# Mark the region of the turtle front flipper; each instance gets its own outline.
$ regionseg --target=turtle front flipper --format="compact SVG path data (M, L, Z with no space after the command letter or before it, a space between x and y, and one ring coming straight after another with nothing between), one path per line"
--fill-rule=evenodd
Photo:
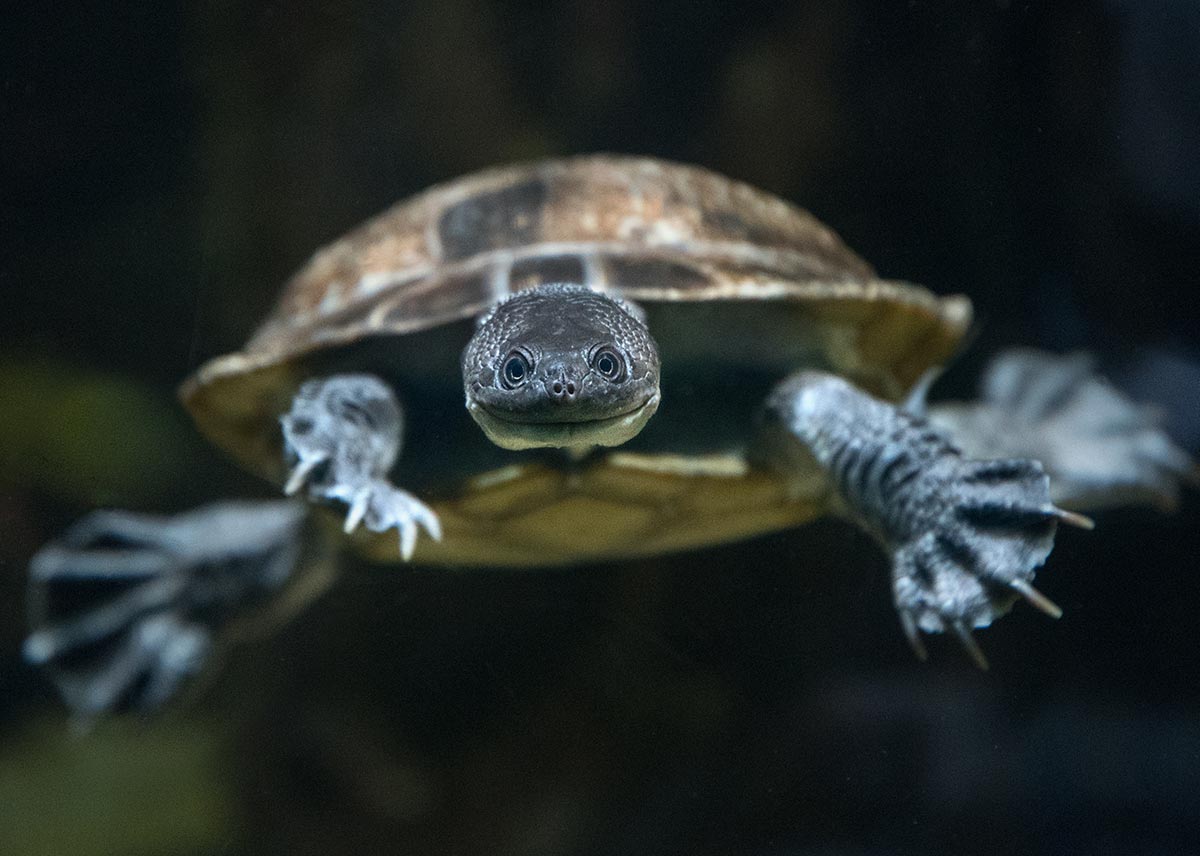
M281 418L286 454L293 467L284 491L291 496L306 486L310 498L338 501L349 506L343 529L350 534L363 522L372 532L383 532L395 527L399 533L401 557L407 561L414 551L419 526L424 528L434 540L441 540L440 524L434 512L415 497L391 484L387 475L398 456L401 445L403 422L402 408L388 385L372 375L344 374L305 382L296 394L289 412Z
M988 625L1022 596L1056 618L1061 612L1030 583L1051 551L1058 521L1087 526L1091 521L1060 509L1051 502L1049 480L1038 461L1022 459L966 460L946 433L920 417L869 396L839 377L819 372L802 372L788 378L775 389L767 401L769 452L776 466L795 467L800 457L812 457L826 472L842 507L880 541L892 557L893 592L902 627L918 656L926 656L919 632L954 632L977 664L986 668L986 660L971 636L971 629Z
M224 502L169 518L114 511L94 512L70 528L61 538L40 550L31 560L28 602L32 630L23 647L26 660L47 672L74 713L85 721L105 712L127 708L150 711L160 707L184 681L203 667L218 636L235 618L272 599L292 582L303 547L304 506L294 502Z
M1093 360L1085 354L1058 355L1029 349L1011 349L995 357L985 371L979 401L935 405L929 409L930 420L949 431L966 453L974 457L1030 457L1041 461L1051 477L1051 492L1055 501L1072 508L1091 509L1130 504L1148 503L1169 511L1176 505L1182 483L1200 484L1200 471L1187 453L1174 444L1162 428L1160 414L1152 407L1133 402L1095 373Z

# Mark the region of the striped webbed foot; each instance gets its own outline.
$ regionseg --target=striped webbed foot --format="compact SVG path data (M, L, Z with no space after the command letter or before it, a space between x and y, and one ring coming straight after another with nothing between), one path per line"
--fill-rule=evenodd
M1090 526L1088 519L1061 510L1051 502L1048 478L1037 461L1018 459L977 461L966 459L943 431L903 409L871 397L837 376L805 371L785 380L767 400L768 413L826 472L840 506L881 542L891 557L893 593L902 628L919 657L926 656L920 634L946 632L956 635L977 664L986 668L986 662L970 631L988 625L1021 597L1056 618L1061 611L1031 585L1036 572L1051 552L1058 522Z
M935 459L922 466L898 451L892 454L893 469L881 481L879 495L889 497L892 504L871 516L892 556L893 593L901 624L909 641L920 658L926 657L920 633L950 632L956 635L977 665L986 669L986 660L970 633L973 628L988 626L1020 597L1056 619L1062 611L1031 584L1036 572L1052 551L1057 522L1091 528L1089 519L1060 509L1050 501L1049 480L1039 462L1023 459L977 461L964 459L949 445Z

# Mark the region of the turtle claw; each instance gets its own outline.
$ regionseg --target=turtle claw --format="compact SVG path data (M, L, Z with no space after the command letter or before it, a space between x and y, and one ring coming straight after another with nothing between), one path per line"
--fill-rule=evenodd
M346 533L352 533L363 523L371 532L384 532L393 527L398 530L400 555L404 561L409 561L414 553L419 531L422 527L435 541L441 541L442 534L439 520L435 512L411 494L395 487L384 479L375 479L348 498L349 508L343 528Z
M979 669L985 671L989 670L989 664L982 650L974 638L969 628L961 621L954 621L951 626L965 651Z
M299 492L315 469L329 459L324 455L315 455L298 462L291 472L284 488L285 495L292 496Z
M916 657L923 662L928 659L928 653L922 640L914 617L907 611L901 609L898 613L905 636Z
M1033 606L1052 618L1059 619L1062 615L1062 609L1055 603L1022 578L1018 578L1009 582L1009 586Z
M370 488L363 488L356 493L350 504L346 519L343 526L343 531L347 534L351 534L355 531L367 512L371 495Z
M1081 514L1063 509L1056 506L1051 505L1044 509L1045 513L1056 518L1063 523L1081 529L1088 531L1094 530L1095 524L1093 519Z
M394 527L398 530L401 556L404 561L412 559L420 527L424 529L435 541L441 541L442 533L438 517L430 508L410 494L386 484L387 492L373 505L366 524L374 532L382 532Z

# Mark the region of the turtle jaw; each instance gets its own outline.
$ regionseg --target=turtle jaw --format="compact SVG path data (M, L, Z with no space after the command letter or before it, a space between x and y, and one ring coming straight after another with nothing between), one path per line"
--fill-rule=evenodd
M539 422L517 421L499 414L476 401L469 401L467 406L471 415L491 442L504 449L519 450L550 447L559 448L586 448L596 446L615 446L623 444L638 434L657 409L661 395L657 389L647 399L632 409L614 416L583 421L563 422L543 421Z

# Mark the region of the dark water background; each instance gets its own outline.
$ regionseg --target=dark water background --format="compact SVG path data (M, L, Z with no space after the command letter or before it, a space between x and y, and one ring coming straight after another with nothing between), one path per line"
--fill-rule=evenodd
M204 359L241 343L281 282L315 248L386 205L433 182L508 159L599 150L638 152L704 164L808 206L885 274L972 296L983 324L977 341L942 389L966 394L986 354L1007 343L1093 349L1130 392L1164 405L1180 442L1200 449L1200 299L1200 7L1185 0L1091 3L728 3L708 1L341 3L31 4L5 11L0 63L0 854L675 854L1200 853L1200 673L1195 652L1200 505L1193 493L1173 518L1142 509L1103 513L1095 533L1064 532L1038 584L1067 610L1057 623L1024 606L981 635L993 671L980 674L953 646L934 641L931 664L915 663L894 620L884 560L861 534L836 522L692 555L563 573L455 575L350 565L341 585L275 637L239 649L219 678L188 704L151 723L115 721L77 738L50 688L18 660L26 560L72 518L97 505L174 511L220 495L268 495L195 439L173 404L173 385Z

